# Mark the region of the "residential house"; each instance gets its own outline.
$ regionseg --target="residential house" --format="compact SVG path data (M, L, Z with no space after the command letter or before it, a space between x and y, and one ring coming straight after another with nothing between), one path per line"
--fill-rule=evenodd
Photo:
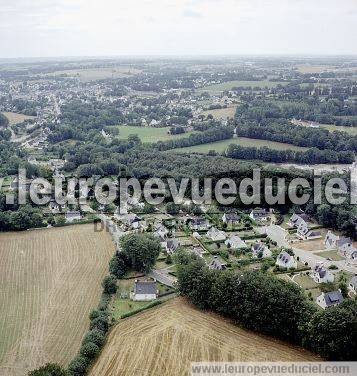
M253 258L265 258L273 256L271 251L264 243L260 242L257 242L253 244L251 248L253 256Z
M65 215L65 219L67 223L71 223L75 221L78 221L82 219L81 213L78 211L67 211Z
M344 245L347 245L347 248L351 246L352 245L352 241L350 238L344 237L341 238L340 236L336 235L329 230L326 235L324 241L325 248L330 249L339 249L344 247Z
M199 218L194 218L189 222L189 226L191 230L198 231L206 231L209 229L210 225L209 221L208 220L204 218L198 217Z
M216 270L226 270L227 268L227 267L226 263L224 263L218 260L217 256L216 255L209 265L209 269Z
M192 236L196 239L200 239L203 237L197 232L193 232Z
M49 208L52 213L58 213L60 210L60 206L57 202L53 201L50 201L49 204Z
M134 289L134 290L131 294L131 299L135 301L151 301L157 299L159 292L157 286L157 284L155 280L151 281L147 281L135 280Z
M194 246L192 249L192 253L193 253L198 256L198 257L203 258L204 250L203 251L202 247L198 246Z
M297 229L297 235L300 239L305 240L310 240L317 239L322 237L321 233L318 231L314 231L309 229L306 223L307 222L301 222L298 228Z
M345 257L348 262L356 263L357 261L357 250L353 245L352 240L349 238L343 238L338 248L338 252L341 256Z
M240 219L239 215L235 213L224 213L222 217L222 221L227 224L235 225L239 223Z
M282 268L286 268L289 269L293 268L296 269L297 267L297 263L294 257L286 252L287 251L282 251L278 256L276 261L276 265Z
M224 231L218 230L217 228L213 227L207 232L206 236L212 240L215 241L222 241L226 239L226 235Z
M311 275L313 279L316 283L329 283L334 281L334 275L327 269L322 265L324 264L318 263L313 269Z
M167 253L172 254L178 249L180 245L179 241L175 238L170 238L169 240L168 238L166 242L164 242L164 247Z
M225 243L229 248L236 249L243 248L247 248L247 246L245 242L237 235L233 235L226 240Z
M297 228L302 224L306 225L307 228L308 224L309 217L305 214L304 213L300 214L296 214L294 213L291 217L287 225L293 228Z
M254 209L250 212L249 217L255 221L267 221L269 217L269 212L265 209L261 209L257 208L259 209Z
M352 277L349 283L348 288L351 292L353 292L357 294L357 277L356 275Z
M320 307L324 309L336 306L342 303L344 299L340 290L339 290L331 292L325 293L324 292L316 298L316 302Z

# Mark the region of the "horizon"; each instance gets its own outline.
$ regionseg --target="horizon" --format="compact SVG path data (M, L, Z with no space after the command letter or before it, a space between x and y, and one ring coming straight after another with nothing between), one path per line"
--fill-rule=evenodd
M67 0L59 0L53 1L43 0L30 5L27 0L21 0L15 3L4 0L0 21L2 48L0 52L0 58L40 58L117 56L238 56L268 55L347 56L357 54L357 10L354 0L345 0L342 5L336 0L296 0L287 2L282 0L225 0L224 3L216 0L190 0L166 2L162 0L145 0L140 2L131 2L107 0L104 7L100 2L79 0L74 3Z

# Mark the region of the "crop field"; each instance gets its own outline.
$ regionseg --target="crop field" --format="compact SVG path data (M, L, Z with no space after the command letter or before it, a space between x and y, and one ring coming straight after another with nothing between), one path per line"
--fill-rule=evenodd
M73 358L79 349L82 338L89 326L88 316L91 310L97 306L101 292L101 282L107 272L109 261L115 251L114 246L109 235L104 232L94 232L92 224L14 233L0 233L0 299L1 303L0 326L0 375L5 376L23 376L29 370L48 362L55 362L65 365Z
M127 77L140 73L141 71L137 69L129 67L124 67L120 67L102 68L94 68L74 69L59 71L53 72L55 73L45 74L48 76L61 76L74 77L79 78L80 81L85 82L106 79L113 79Z
M121 321L111 332L106 345L98 360L88 375L93 376L117 376L119 369L122 376L129 376L139 375L143 376L156 375L182 376L190 374L190 363L197 361L310 361L319 360L314 355L300 348L247 331L236 326L217 315L197 310L180 298L171 300L157 307Z
M181 134L175 135L168 134L169 127L156 128L152 127L124 126L118 126L119 130L119 134L118 138L123 139L127 139L131 135L135 134L139 136L139 137L143 143L153 143L159 141L165 141L173 139L183 138L188 136L194 132L189 132Z
M336 67L328 65L313 65L308 64L304 65L301 65L297 66L297 70L302 73L320 73L328 71L332 71L336 70Z
M230 107L219 109L215 109L203 111L202 114L206 116L210 114L214 117L212 118L219 120L219 119L234 118L236 110L236 106L228 106Z
M266 87L271 88L275 87L279 84L285 85L284 84L286 83L282 82L275 82L267 80L255 81L239 81L233 80L235 81L229 81L217 84L206 86L198 89L199 92L206 92L204 91L213 92L217 92L230 90L235 87L250 87L254 88L255 87L264 88Z
M277 150L290 150L303 151L308 149L306 148L297 146L289 144L281 143L267 140L263 140L241 137L219 141L212 143L202 144L184 148L175 149L175 152L190 153L190 152L203 153L208 153L211 149L219 153L226 151L226 150L230 144L234 144L246 147L255 147L257 148L262 147L266 147Z
M33 116L29 116L12 112L3 112L3 116L4 115L8 118L10 127L12 125L13 125L21 123L26 120L36 118Z

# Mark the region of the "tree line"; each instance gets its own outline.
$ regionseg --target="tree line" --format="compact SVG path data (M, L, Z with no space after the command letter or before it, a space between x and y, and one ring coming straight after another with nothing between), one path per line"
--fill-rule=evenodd
M301 345L329 360L354 360L357 352L357 300L345 302L339 306L321 311L311 303L298 286L262 272L250 272L217 271L209 270L203 261L194 256L183 253L177 257L179 263L177 276L178 280L178 287L181 294L187 296L198 308L211 310L230 318L240 325L251 330Z

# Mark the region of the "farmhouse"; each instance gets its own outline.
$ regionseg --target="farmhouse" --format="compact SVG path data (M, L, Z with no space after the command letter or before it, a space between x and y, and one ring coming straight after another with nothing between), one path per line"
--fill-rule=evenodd
M289 254L285 251L282 251L278 256L276 262L276 264L278 267L290 269L293 268L297 268L297 263L293 256Z
M357 277L356 275L352 277L349 283L348 288L351 292L357 293Z
M215 257L211 262L209 265L209 269L216 270L225 270L227 267L228 266L224 263L220 262L217 258L217 256L215 256Z
M231 225L237 224L239 223L240 217L235 213L224 213L222 217L222 221L227 224L233 224Z
M131 299L135 301L149 301L157 299L158 295L158 291L156 281L147 281L135 280L134 290L131 294Z
M313 268L311 276L316 283L329 283L334 281L334 275L328 270L320 263Z
M255 221L267 221L269 217L269 212L265 209L254 209L250 212L249 217Z
M321 308L325 309L331 307L336 306L343 302L344 299L340 290L339 290L331 292L325 293L324 292L316 298L316 302Z
M217 229L214 227L213 227L207 232L206 236L212 240L215 241L222 241L226 239L226 235L224 231L221 231Z
M268 247L263 243L259 242L261 243L256 242L258 243L254 243L251 248L253 256L253 258L266 258L271 256L272 254L272 253Z
M233 249L246 248L247 246L245 242L237 235L234 235L225 241L226 246Z
M65 215L65 219L67 223L72 223L73 221L77 221L81 220L82 217L80 212L78 211L67 211Z

